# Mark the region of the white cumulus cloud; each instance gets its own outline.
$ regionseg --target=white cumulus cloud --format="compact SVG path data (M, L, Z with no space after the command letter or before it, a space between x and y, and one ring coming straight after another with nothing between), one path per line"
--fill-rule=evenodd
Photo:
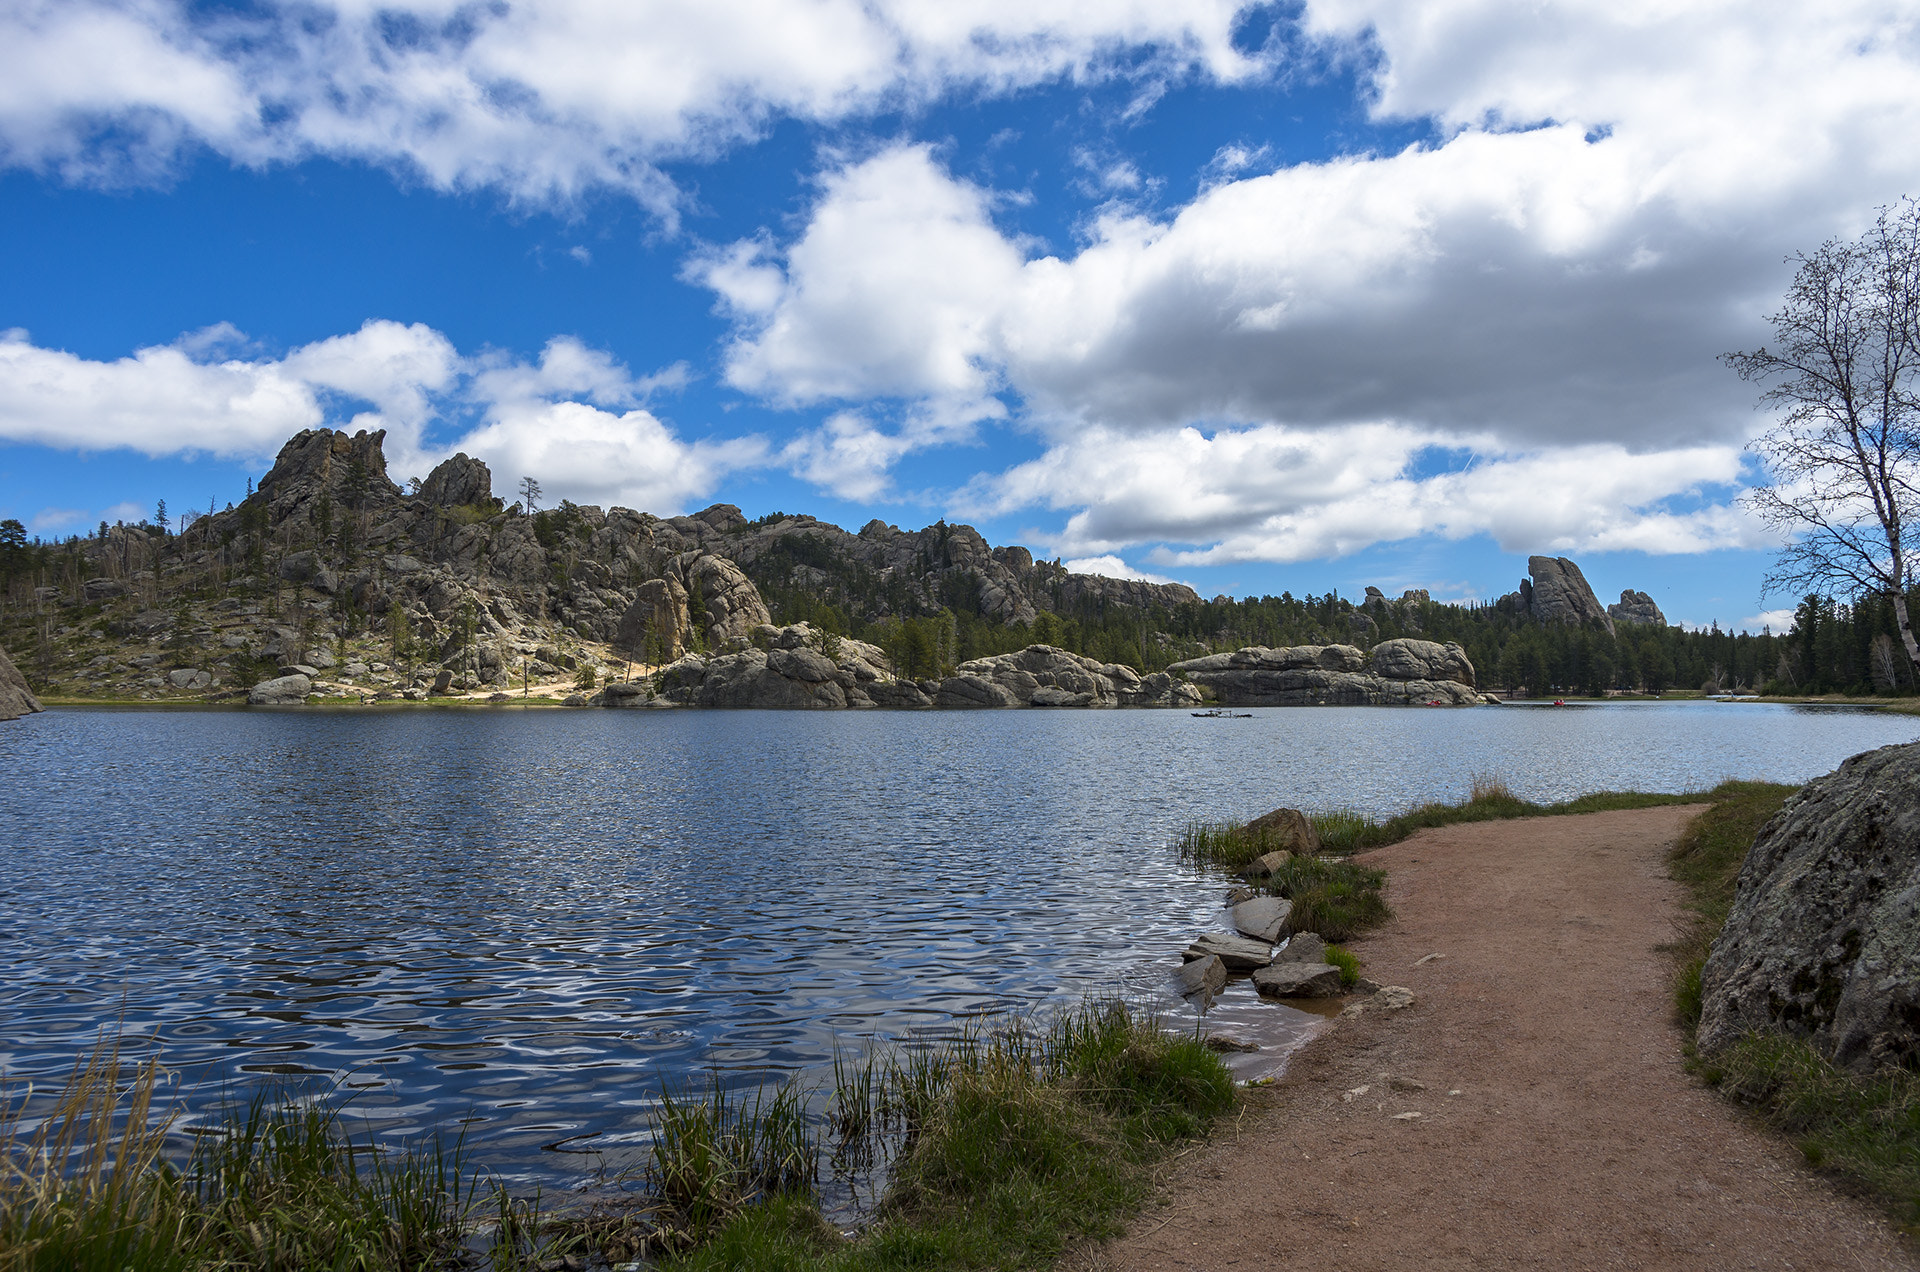
M1068 0L806 0L500 0L483 6L446 0L321 0L242 7L192 5L180 0L19 0L0 9L0 160L83 178L143 179L166 171L188 147L204 146L251 165L322 155L398 165L441 189L493 187L519 198L565 198L596 186L626 190L670 215L678 198L656 166L664 158L707 155L757 133L776 116L832 121L891 107L913 107L953 92L1003 93L1049 80L1204 75L1226 83L1257 73L1261 64L1235 50L1231 31L1242 0L1117 0L1093 6Z
M1716 361L1723 351L1756 345L1790 271L1785 255L1858 230L1876 207L1920 186L1920 42L1911 10L1891 3L1627 5L1440 0L1413 8L1361 0L1308 0L1300 24L1327 49L1368 65L1377 117L1432 119L1438 138L1394 153L1359 153L1265 170L1237 138L1217 153L1192 200L1163 215L1111 206L1073 250L1050 252L1001 227L999 194L948 173L934 148L907 142L830 167L806 221L785 240L769 232L712 252L702 277L737 320L726 369L732 383L775 402L867 404L881 396L1012 418L1046 440L1042 459L967 486L967 507L1072 510L1061 548L1096 555L1155 540L1193 546L1172 561L1296 560L1408 535L1489 533L1514 548L1692 550L1757 542L1754 526L1731 505L1740 447L1757 425L1751 391ZM1474 450L1488 459L1471 472L1420 477L1414 459L1425 448ZM1218 473L1183 466L1199 450Z
M729 473L770 463L767 443L756 437L687 440L645 406L653 393L685 383L685 367L638 377L608 354L570 337L556 337L531 364L493 353L467 358L433 328L375 320L356 331L300 346L279 357L230 355L246 339L227 325L106 362L34 345L25 331L0 332L0 440L82 451L129 449L153 457L203 454L262 464L293 434L305 428L386 429L390 472L397 478L423 475L441 459L460 449L489 463L503 492L525 475L540 481L549 499L622 504L669 515L708 495ZM63 525L81 513L50 508L35 521Z

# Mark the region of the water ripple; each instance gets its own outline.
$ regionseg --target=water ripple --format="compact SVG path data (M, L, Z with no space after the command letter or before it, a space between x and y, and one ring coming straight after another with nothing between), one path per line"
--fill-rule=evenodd
M938 1032L964 1018L1106 992L1159 993L1175 950L1218 919L1219 882L1181 866L1167 845L1189 817L1251 816L1281 803L1391 811L1419 798L1459 796L1475 772L1498 771L1523 795L1552 799L1610 786L1684 790L1731 776L1805 780L1859 750L1920 735L1912 717L1681 703L1568 711L1292 710L1224 723L1173 712L801 713L239 713L58 710L0 730L0 952L0 1070L12 1078L60 1076L103 1026L119 1022L199 1093L270 1077L322 1076L356 1091L355 1108L385 1134L409 1134L464 1119L478 1159L510 1175L566 1177L597 1158L540 1146L587 1133L619 1163L636 1151L661 1084L712 1066L746 1081L765 1071L817 1075L837 1044ZM1236 999L1222 1008L1235 1025L1296 1041L1312 1024L1301 1014Z

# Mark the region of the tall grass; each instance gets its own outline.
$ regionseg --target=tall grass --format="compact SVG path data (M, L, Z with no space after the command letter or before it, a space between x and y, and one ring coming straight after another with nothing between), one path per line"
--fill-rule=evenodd
M716 1072L704 1090L694 1088L678 1093L664 1087L646 1174L647 1191L664 1209L656 1218L662 1246L693 1245L759 1198L776 1194L813 1195L818 1179L819 1146L808 1118L802 1090L793 1084L755 1090L751 1096L726 1086Z
M9 1099L0 1139L0 1269L6 1272L46 1269L287 1269L317 1267L346 1270L426 1267L445 1262L460 1248L479 1187L455 1143L390 1151L351 1142L333 1106L265 1092L198 1137L183 1167L167 1160L172 1117L153 1108L159 1070L151 1060L127 1077L115 1039L84 1056L45 1111L36 1113L31 1093Z
M180 1162L171 1161L174 1120L155 1106L161 1071L152 1062L129 1072L112 1041L86 1056L57 1095L8 1098L0 1138L0 1272L177 1272L378 1272L488 1266L495 1272L562 1266L563 1258L603 1265L640 1258L689 1260L692 1266L889 1267L930 1250L951 1266L1016 1266L1049 1256L1077 1236L1111 1232L1143 1190L1147 1163L1169 1143L1196 1133L1236 1099L1231 1078L1213 1052L1119 1003L1090 1003L1047 1019L978 1023L937 1042L878 1051L836 1063L832 1095L816 1113L808 1089L794 1084L740 1091L719 1079L661 1093L650 1151L632 1205L547 1210L468 1169L460 1142L389 1149L347 1133L337 1103L268 1091L210 1121ZM830 1140L835 1168L879 1169L888 1177L870 1240L847 1244L819 1212L819 1164Z
M1710 1059L1703 1067L1706 1078L1732 1099L1756 1109L1769 1124L1795 1141L1809 1164L1848 1177L1880 1196L1910 1233L1920 1236L1920 1074L1898 1070L1863 1077L1834 1066L1804 1040L1755 1032Z
M1219 1058L1193 1037L1167 1034L1152 1018L1114 1002L1097 1002L1055 1016L1043 1024L1018 1019L991 1029L976 1024L944 1040L882 1052L838 1067L830 1117L835 1133L869 1139L868 1153L890 1166L890 1180L868 1230L859 1242L839 1241L810 1209L787 1197L744 1210L706 1245L684 1256L684 1268L833 1269L1023 1267L1045 1264L1075 1239L1113 1235L1147 1188L1149 1163L1178 1140L1197 1133L1235 1102L1235 1086ZM836 1155L861 1156L843 1144Z

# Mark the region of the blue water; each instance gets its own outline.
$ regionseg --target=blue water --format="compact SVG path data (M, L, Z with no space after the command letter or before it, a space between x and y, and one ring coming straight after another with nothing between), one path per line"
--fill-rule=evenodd
M1805 781L1857 751L1920 737L1920 717L1748 704L1676 703L1567 708L1257 710L1251 720L1199 720L1175 711L855 713L522 711L261 712L57 710L0 728L0 950L0 1069L11 1079L59 1075L114 1022L177 1075L189 1101L278 1073L345 1082L382 1134L404 1135L466 1118L474 1156L507 1175L551 1177L632 1156L661 1085L715 1066L737 1076L819 1070L836 1045L938 1029L980 1013L1073 1000L1088 992L1155 993L1191 935L1218 922L1220 880L1181 865L1169 843L1188 818L1248 817L1281 804L1391 812L1413 801L1462 795L1476 773L1497 773L1524 796L1552 800L1602 788L1697 789L1731 776ZM540 1146L580 1135L601 1157L545 1152Z

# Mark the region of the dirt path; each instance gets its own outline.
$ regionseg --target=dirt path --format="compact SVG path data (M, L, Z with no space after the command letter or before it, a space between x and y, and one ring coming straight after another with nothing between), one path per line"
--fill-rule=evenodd
M1445 827L1368 856L1388 870L1396 921L1358 947L1374 980L1411 987L1418 1001L1409 1011L1344 1020L1297 1056L1284 1081L1171 1179L1167 1208L1149 1208L1129 1236L1095 1253L1094 1263L1119 1269L1309 1269L1332 1272L1412 1268L1879 1269L1920 1267L1877 1213L1806 1171L1795 1150L1757 1130L1682 1070L1678 1031L1668 1022L1670 959L1654 947L1673 938L1680 890L1664 875L1663 855L1695 809L1669 808Z

